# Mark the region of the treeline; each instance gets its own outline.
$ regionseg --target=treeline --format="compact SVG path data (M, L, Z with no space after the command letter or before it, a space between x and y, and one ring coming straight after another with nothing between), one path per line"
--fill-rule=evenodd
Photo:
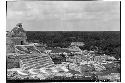
M85 44L85 46L84 47L80 47L81 49L85 49L89 50L91 48L89 47L95 46L99 47L99 49L107 54L111 54L110 53L114 54L118 56L120 56L121 52L120 39L120 31L27 31L27 39L28 37L27 41L32 42L46 43L49 47L67 47L69 46L71 42L84 42Z

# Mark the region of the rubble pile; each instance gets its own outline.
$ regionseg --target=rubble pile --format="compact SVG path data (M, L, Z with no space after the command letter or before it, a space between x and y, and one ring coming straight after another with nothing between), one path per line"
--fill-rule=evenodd
M88 53L81 52L84 54L76 54L73 56L69 56L67 57L67 61L60 64L54 64L54 63L48 54L38 52L34 52L32 48L32 50L29 51L31 52L26 51L26 48L24 51L20 49L20 50L24 52L18 52L18 54L20 61L20 66L21 70L18 70L13 78L24 79L26 79L28 76L28 79L37 79L41 80L50 78L51 79L56 76L69 77L81 78L85 77L92 77L94 73L95 76L97 74L95 73L106 71L106 69L107 69L105 65L109 64L108 63L107 58L108 60L107 55L103 56L92 56L89 52L88 50ZM8 77L12 77L12 73L9 75L8 73ZM101 78L103 77L99 77L97 78ZM105 64L103 63L106 62ZM73 72L75 71L76 73ZM20 77L23 76L25 77Z
M97 74L95 73L106 71L106 69L107 69L105 65L109 64L108 63L107 58L108 60L107 55L99 56L92 56L89 52L88 50L88 53L81 52L84 54L76 54L73 56L69 56L67 57L67 61L60 64L54 64L54 63L48 54L38 52L34 52L33 49L29 52L25 50L26 51L20 50L24 52L18 52L18 55L20 59L20 64L21 70L16 71L16 73L14 77L11 72L10 76L8 72L8 77L13 77L15 80L15 78L22 79L37 79L41 80L50 78L51 79L55 77L55 76L70 77L80 78L87 77L92 77L94 73L95 76ZM101 78L103 77L99 77L97 78ZM103 63L106 62L105 64ZM20 77L23 76L25 77ZM77 73L74 73L75 72Z
M101 80L109 79L111 81L117 81L115 82L120 81L120 74L118 73L112 73L107 75L101 76L99 74L98 78Z

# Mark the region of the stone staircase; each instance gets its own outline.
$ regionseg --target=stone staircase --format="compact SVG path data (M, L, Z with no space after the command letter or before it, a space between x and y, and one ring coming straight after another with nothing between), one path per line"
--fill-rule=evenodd
M24 70L28 70L32 68L37 69L44 67L48 67L46 68L54 66L54 63L49 55L44 53L41 53L35 46L31 45L17 45L16 47L16 51L19 57L20 63L20 67Z
M54 63L48 55L44 54L36 55L38 54L32 55L33 54L29 55L21 55L20 58L20 65L23 70L27 70L32 68L37 69L44 67L48 67L47 68L54 66Z

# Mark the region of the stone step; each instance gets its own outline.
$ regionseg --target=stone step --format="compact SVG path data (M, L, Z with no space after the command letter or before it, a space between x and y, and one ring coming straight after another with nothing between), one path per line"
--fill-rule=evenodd
M39 56L36 54L37 55L29 54L31 55L27 54L29 55L25 54L18 57L23 60L28 59L34 57L48 57L47 55L40 55L39 53Z
M38 59L34 58L25 60L22 60L22 63L25 63L23 64L28 63L34 61L41 61L45 60L49 60L51 59L47 57L45 58L36 58Z
M52 62L51 64L50 64L39 66L34 67L35 69L39 69L43 67L49 68L55 66Z
M31 66L37 64L44 64L52 61L38 61L40 62L36 62L27 64L23 64L24 67L29 66Z
M27 70L33 68L37 68L46 67L48 65L54 64L50 62L47 63L42 64L40 63L34 64L30 66L26 65L28 66L22 68L25 70Z

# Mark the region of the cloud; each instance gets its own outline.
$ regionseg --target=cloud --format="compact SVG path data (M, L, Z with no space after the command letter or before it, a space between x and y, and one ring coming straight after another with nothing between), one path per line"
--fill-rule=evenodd
M120 12L119 11L119 2L101 1L84 1L44 1L21 1L17 2L8 2L7 5L7 29L12 29L17 22L23 22L23 23L26 28L26 30L81 30L108 30L109 26L111 29L109 30L119 30ZM85 26L84 27L84 28L81 27Z

